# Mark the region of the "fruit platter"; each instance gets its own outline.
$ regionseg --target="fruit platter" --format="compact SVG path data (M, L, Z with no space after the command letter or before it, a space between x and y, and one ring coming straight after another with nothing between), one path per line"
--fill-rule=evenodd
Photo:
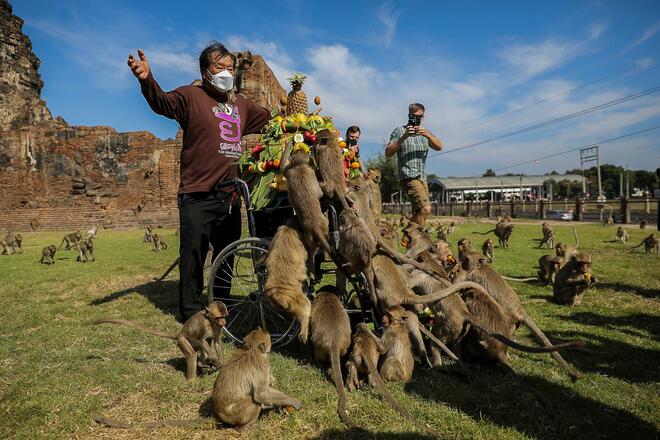
M274 110L274 115L267 124L259 140L254 147L244 152L239 159L238 163L242 178L250 185L252 203L255 210L270 208L276 208L287 201L286 193L287 189L283 163L291 152L301 149L311 155L311 162L315 167L314 156L314 147L316 143L316 133L322 130L330 130L340 134L334 125L331 117L319 115L320 107L309 114L307 99L301 89L305 77L301 74L294 74L289 80L293 88L287 97L281 100L282 108ZM338 145L344 159L344 173L346 181L362 173L358 151L348 146L342 138L338 137ZM313 99L317 107L321 101L318 96Z

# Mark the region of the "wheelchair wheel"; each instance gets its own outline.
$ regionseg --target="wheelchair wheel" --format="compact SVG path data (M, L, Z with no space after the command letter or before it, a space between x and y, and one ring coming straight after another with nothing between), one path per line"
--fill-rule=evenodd
M281 346L289 343L298 332L297 322L283 312L272 307L265 297L264 293L264 286L266 278L266 269L265 262L270 244L269 240L253 237L234 242L221 251L214 261L209 274L208 283L208 291L209 301L216 299L223 301L228 309L228 316L225 327L225 334L234 344L242 344L244 336L258 327L265 329L270 333L272 346ZM231 285L229 293L222 285Z

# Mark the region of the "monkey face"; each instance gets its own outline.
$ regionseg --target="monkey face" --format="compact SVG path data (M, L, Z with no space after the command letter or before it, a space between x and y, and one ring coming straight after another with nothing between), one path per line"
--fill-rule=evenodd
M469 239L463 238L461 239L460 239L457 246L460 252L466 252L470 250L471 248L471 242Z
M429 252L434 255L432 256L443 265L450 264L455 264L456 262L452 252L449 244L443 241L438 241L429 248Z
M345 226L343 225L349 224L354 221L358 217L356 212L355 210L351 208L346 208L348 209L344 209L340 212L339 217L340 225Z

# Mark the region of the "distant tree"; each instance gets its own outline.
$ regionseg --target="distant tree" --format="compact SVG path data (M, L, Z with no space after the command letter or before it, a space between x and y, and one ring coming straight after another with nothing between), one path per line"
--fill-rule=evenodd
M658 179L657 174L651 171L641 170L637 170L632 172L631 173L631 186L644 190L648 191L652 193L655 189L659 187L658 183Z
M481 176L486 177L496 176L496 174L493 170L493 169L488 168L483 174L483 175Z
M626 172L623 167L610 164L601 164L601 184L603 192L607 198L614 198L619 196L621 190L620 179L622 173L624 176L624 189L625 187ZM660 187L657 176L652 171L640 170L630 170L630 182L631 188L634 187L652 192L656 188ZM597 170L595 166L584 170L584 174L588 193L597 194L598 185ZM567 170L566 173L579 175L583 172L579 169Z

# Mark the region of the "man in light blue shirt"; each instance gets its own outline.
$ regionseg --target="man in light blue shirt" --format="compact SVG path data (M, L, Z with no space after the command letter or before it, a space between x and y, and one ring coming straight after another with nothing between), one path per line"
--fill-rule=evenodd
M419 103L414 103L409 106L408 124L394 129L390 138L390 143L386 146L385 155L390 157L397 153L400 180L403 187L407 190L413 211L412 221L424 226L427 216L431 213L431 208L425 170L426 160L429 147L439 152L443 146L442 141L423 127L421 123L425 115L425 107Z

